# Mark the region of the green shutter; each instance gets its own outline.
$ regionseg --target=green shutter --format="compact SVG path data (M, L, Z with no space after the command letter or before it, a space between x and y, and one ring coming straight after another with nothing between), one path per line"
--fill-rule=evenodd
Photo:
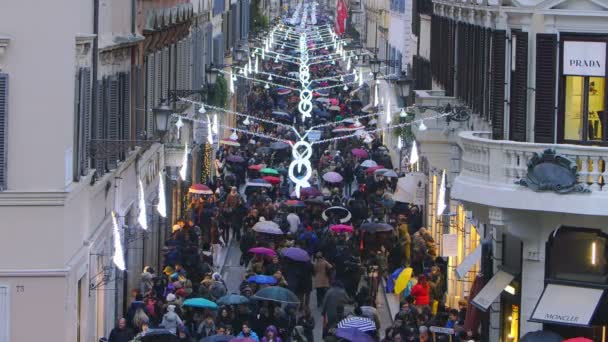
M7 183L7 175L8 133L8 91L9 81L8 74L4 73L0 73L0 191L6 190L8 186Z
M534 141L540 143L554 143L555 129L555 100L557 56L557 34L537 34L536 39L536 80L535 107L534 130Z

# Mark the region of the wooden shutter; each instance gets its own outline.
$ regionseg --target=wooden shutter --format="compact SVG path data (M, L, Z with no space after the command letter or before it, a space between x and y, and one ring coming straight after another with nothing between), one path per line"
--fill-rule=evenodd
M106 139L115 141L120 139L119 130L119 82L116 76L113 76L108 79L107 86L107 98L106 96L107 104L107 130ZM119 156L117 152L110 154L108 161L108 169L116 169Z
M534 126L534 141L540 143L554 143L555 129L555 101L557 54L557 35L553 34L537 34L536 39L536 77L535 111Z
M156 70L155 61L155 55L156 54L152 53L147 56L146 63L146 105L144 114L145 122L145 130L147 134L145 134L149 137L153 136L154 120L151 110L155 105L155 91L156 87L155 80L156 82L155 74Z
M4 73L0 73L0 191L6 190L8 186L7 183L7 170L8 138L8 90L9 82L8 74Z
M528 32L515 31L517 32L512 32L512 36L515 37L515 61L511 61L515 64L515 69L512 73L511 88L510 105L509 136L510 140L519 141L526 141L527 119L527 91L528 87L527 80L528 74L527 70L528 62Z
M80 175L86 175L89 168L90 152L91 129L92 99L91 69L87 67L80 69L80 102L81 114L80 118L82 129L82 141L81 139L79 149L80 155L79 157L80 163L79 167Z
M133 82L134 110L132 113L132 122L135 126L131 133L131 137L135 140L142 138L142 132L146 130L145 124L146 110L144 76L142 65L132 65L133 75Z
M119 112L121 135L121 139L126 140L131 140L131 76L132 75L128 72L120 74L120 90L119 94L120 98L119 105Z
M105 79L103 80L97 80L95 89L96 93L96 98L95 119L94 121L95 129L93 130L96 140L101 140L105 139L105 131L106 133L105 124L106 120L105 120L107 104L106 101L106 83ZM100 176L104 174L106 169L105 160L101 158L97 158L94 163L97 174Z
M493 139L498 140L504 139L504 103L505 99L504 95L505 83L505 46L506 32L503 30L495 30L492 34L492 58L491 62L492 82L491 116L492 126L492 131Z

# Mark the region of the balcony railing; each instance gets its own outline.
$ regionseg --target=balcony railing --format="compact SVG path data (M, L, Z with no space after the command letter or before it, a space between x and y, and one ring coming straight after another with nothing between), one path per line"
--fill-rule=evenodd
M471 131L460 132L460 144L462 148L462 163L461 176L473 178L482 181L514 185L515 181L527 176L527 162L533 157L534 153L540 153L547 149L554 149L556 153L569 158L578 165L578 184L587 185L592 192L608 192L608 187L605 182L608 178L608 148L602 147L586 146L563 144L542 144L497 140L491 140L491 132Z

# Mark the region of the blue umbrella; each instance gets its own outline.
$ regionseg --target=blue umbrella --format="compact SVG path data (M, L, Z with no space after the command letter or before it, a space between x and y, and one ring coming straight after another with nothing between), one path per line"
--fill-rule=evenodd
M217 303L221 305L236 305L249 303L250 300L246 297L241 295L234 294L230 294L222 297L217 300Z
M299 304L300 302L297 296L291 291L285 288L277 286L272 286L259 290L253 297L254 299L272 301L281 303L292 304Z
M356 328L338 328L335 333L336 336L348 341L365 342L372 342L375 340L371 336L364 332Z
M247 278L247 282L268 285L276 284L277 282L276 278L272 276L262 275L254 275Z
M208 309L216 309L219 307L216 303L204 298L189 298L191 299L186 299L183 304L183 306L188 307Z
M286 149L290 147L290 145L284 142L275 142L270 144L270 148L274 150L279 150Z
M272 114L273 116L284 117L290 117L290 114L286 112L280 111L273 111Z
M300 248L294 247L290 247L282 250L281 252L283 256L290 259L295 261L306 262L310 260L310 257L308 253L304 250Z

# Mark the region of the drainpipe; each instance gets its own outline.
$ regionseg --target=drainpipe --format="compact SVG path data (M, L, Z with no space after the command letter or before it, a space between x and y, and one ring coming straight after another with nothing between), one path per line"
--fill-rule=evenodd
M136 33L136 21L137 17L136 6L136 1L138 0L131 0L131 32L134 36Z

